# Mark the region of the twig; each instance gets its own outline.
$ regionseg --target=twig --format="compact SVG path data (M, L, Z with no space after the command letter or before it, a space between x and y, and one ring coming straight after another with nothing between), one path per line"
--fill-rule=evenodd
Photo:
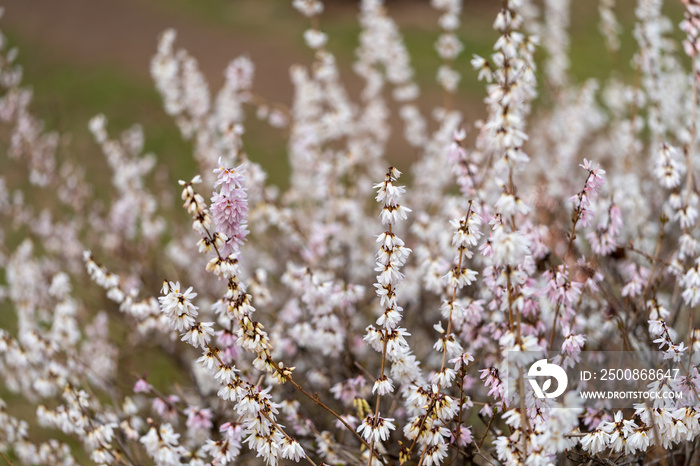
M4 460L4 461L8 463L8 465L13 466L14 466L12 462L0 451L0 458L1 456Z
M313 396L297 383L290 377L286 379L296 388L302 393L321 407L327 411L343 424L363 445L370 449L370 445L338 414L332 409L323 403L317 396ZM376 454L380 457L380 452ZM384 460L383 456L382 458L383 462Z

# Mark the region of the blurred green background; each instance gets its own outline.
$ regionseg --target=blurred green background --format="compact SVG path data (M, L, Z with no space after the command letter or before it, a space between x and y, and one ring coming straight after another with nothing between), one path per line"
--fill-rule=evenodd
M26 68L25 81L35 89L34 108L51 129L57 129L71 136L70 151L91 165L103 157L87 132L88 118L100 112L108 116L112 135L134 123L144 125L148 150L154 151L161 161L167 163L172 179L192 177L194 170L190 144L182 140L174 125L163 111L149 74L149 63L161 31L172 27L178 31L177 46L186 48L197 60L215 92L223 81L222 72L229 61L241 54L250 56L256 65L255 89L267 98L289 104L292 90L288 77L289 66L294 63L309 64L313 54L303 44L302 35L309 22L295 11L287 0L7 0L0 26L12 44L20 48L19 62ZM573 0L571 33L572 71L575 80L608 76L612 69L631 79L633 71L629 63L636 46L631 34L636 1L619 0L616 11L624 29L620 59L614 60L607 52L598 29L598 2L594 0ZM396 0L387 2L389 14L399 23L416 70L416 78L423 91L419 104L426 112L441 102L441 93L435 81L435 72L440 62L433 45L439 33L436 23L438 13L430 7L428 0ZM490 27L501 2L494 0L466 0L459 34L466 47L456 66L463 76L456 105L472 120L484 114L483 104L484 84L478 82L469 64L472 54L488 55L498 35ZM358 30L357 20L358 2L350 0L327 1L320 25L330 36L329 49L336 54L351 95L357 93L360 84L351 70ZM273 183L286 186L287 167L283 134L253 119L249 119L245 144L250 157L268 169ZM405 166L416 155L400 142L400 130L390 144L388 158ZM680 2L668 2L676 24L680 19L683 10Z

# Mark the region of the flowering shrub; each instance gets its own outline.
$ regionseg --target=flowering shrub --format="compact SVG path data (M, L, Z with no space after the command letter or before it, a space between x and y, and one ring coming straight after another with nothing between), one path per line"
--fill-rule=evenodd
M138 126L115 138L109 134L105 116L93 117L89 126L111 169L111 196L107 204L95 198L88 174L79 161L58 154L59 134L46 131L30 110L31 92L23 86L15 50L4 45L0 63L0 117L7 154L0 183L0 263L5 278L0 293L4 326L0 331L0 452L7 463L65 465L90 462L98 464L406 464L697 464L700 423L698 359L700 332L695 323L700 297L696 131L700 3L686 0L682 48L673 39L673 23L662 14L662 0L637 1L633 83L617 77L574 83L569 74L568 1L505 0L494 22L494 51L490 57L473 56L471 63L486 87L486 119L467 122L452 100L461 78L454 66L464 48L457 36L462 10L461 0L433 0L442 31L435 47L442 61L436 77L445 97L429 118L416 105L419 92L401 35L381 0L362 0L359 17L361 29L354 70L365 82L358 101L349 100L320 24L324 5L318 0L294 0L293 5L312 25L303 35L315 58L310 66L294 66L290 72L295 91L291 108L267 101L253 92L254 65L244 56L230 62L222 89L213 96L192 55L175 48L175 32L163 33L150 69L167 112L193 146L199 174L180 184L184 213L165 216L172 197L152 190L151 174L158 169L154 155L143 153L144 136ZM559 365L572 366L584 351L654 351L670 362L690 354L680 378L650 383L650 390L675 390L685 395L674 403L640 403L618 411L601 402L587 407L553 399L538 399L524 389L525 358L508 359L508 354L556 352ZM245 150L245 115L251 111L287 136L291 186L283 192L267 184L265 172ZM392 121L389 100L394 100L406 140L421 155L413 167L389 167L384 158ZM138 374L124 372L123 360L160 350L177 367L179 383L156 386L145 363ZM611 53L619 48L620 26L614 16L614 0L600 0L601 30ZM533 101L543 88L548 100L533 110ZM412 182L403 187L400 170L410 170Z

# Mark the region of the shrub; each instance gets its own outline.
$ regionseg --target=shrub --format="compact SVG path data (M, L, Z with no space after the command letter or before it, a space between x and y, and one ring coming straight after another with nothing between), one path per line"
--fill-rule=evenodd
M433 0L442 30L435 47L442 61L436 77L445 97L428 118L417 106L419 92L401 34L380 0L362 0L359 17L361 29L354 70L365 84L356 102L349 98L319 22L324 6L319 0L293 0L294 7L311 20L303 39L314 52L313 64L290 69L295 94L291 108L270 102L252 92L254 65L244 56L230 62L222 89L213 97L194 57L175 47L175 32L163 33L150 69L165 106L185 138L192 141L199 174L179 183L186 213L166 215L172 197L154 190L151 175L160 169L153 155L143 153L144 135L138 126L112 138L103 115L92 119L89 126L112 172L109 202L95 198L90 174L75 160L59 152L59 134L46 131L30 110L31 92L23 87L15 50L4 47L0 62L0 118L8 157L0 183L2 297L5 328L0 329L0 389L0 447L4 459L25 464L158 464L217 464L307 462L311 464L624 464L697 462L700 331L694 327L700 296L696 135L700 5L687 0L681 48L658 0L637 2L632 80L616 76L576 83L569 74L568 1L546 0L541 8L527 0L505 0L493 26L497 37L491 57L472 56L471 63L486 87L486 119L468 122L453 100L460 78L455 66L464 48L457 36L462 8L460 0ZM535 368L576 368L587 353L633 352L636 359L658 356L648 394L678 393L681 399L646 399L617 408L610 401L538 396L553 393L530 377ZM283 192L267 183L265 171L246 150L245 115L251 111L287 136L291 186ZM401 168L389 167L384 157L391 128L402 122L405 139L419 155L408 187L400 186ZM610 53L621 46L613 0L600 0L601 26ZM155 353L170 363L172 382L158 384L143 372L156 370Z

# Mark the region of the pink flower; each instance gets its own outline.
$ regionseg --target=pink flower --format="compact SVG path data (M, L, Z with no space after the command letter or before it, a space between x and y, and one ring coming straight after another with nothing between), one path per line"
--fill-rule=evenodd
M209 430L212 425L212 419L213 415L210 409L201 409L201 410L193 406L189 406L185 411L187 415L187 419L186 424L188 429L205 430Z
M450 437L450 443L456 443L458 446L463 447L472 442L473 439L471 431L469 428L462 425L456 435L452 431Z
M227 257L232 254L238 254L239 248L248 234L247 225L248 207L247 194L245 186L246 180L245 174L246 168L244 163L233 169L225 168L219 160L220 167L213 171L218 177L215 186L220 186L219 192L215 192L211 199L211 210L216 226L216 231L226 236L227 240L219 252L222 256Z
M179 402L180 398L174 395L170 395L166 400L159 398L154 398L152 404L153 410L160 416L164 419L174 422L177 418L178 414L177 408L175 407L175 403Z
M142 379L137 380L132 390L136 393L148 393L153 388L145 379L141 378Z

